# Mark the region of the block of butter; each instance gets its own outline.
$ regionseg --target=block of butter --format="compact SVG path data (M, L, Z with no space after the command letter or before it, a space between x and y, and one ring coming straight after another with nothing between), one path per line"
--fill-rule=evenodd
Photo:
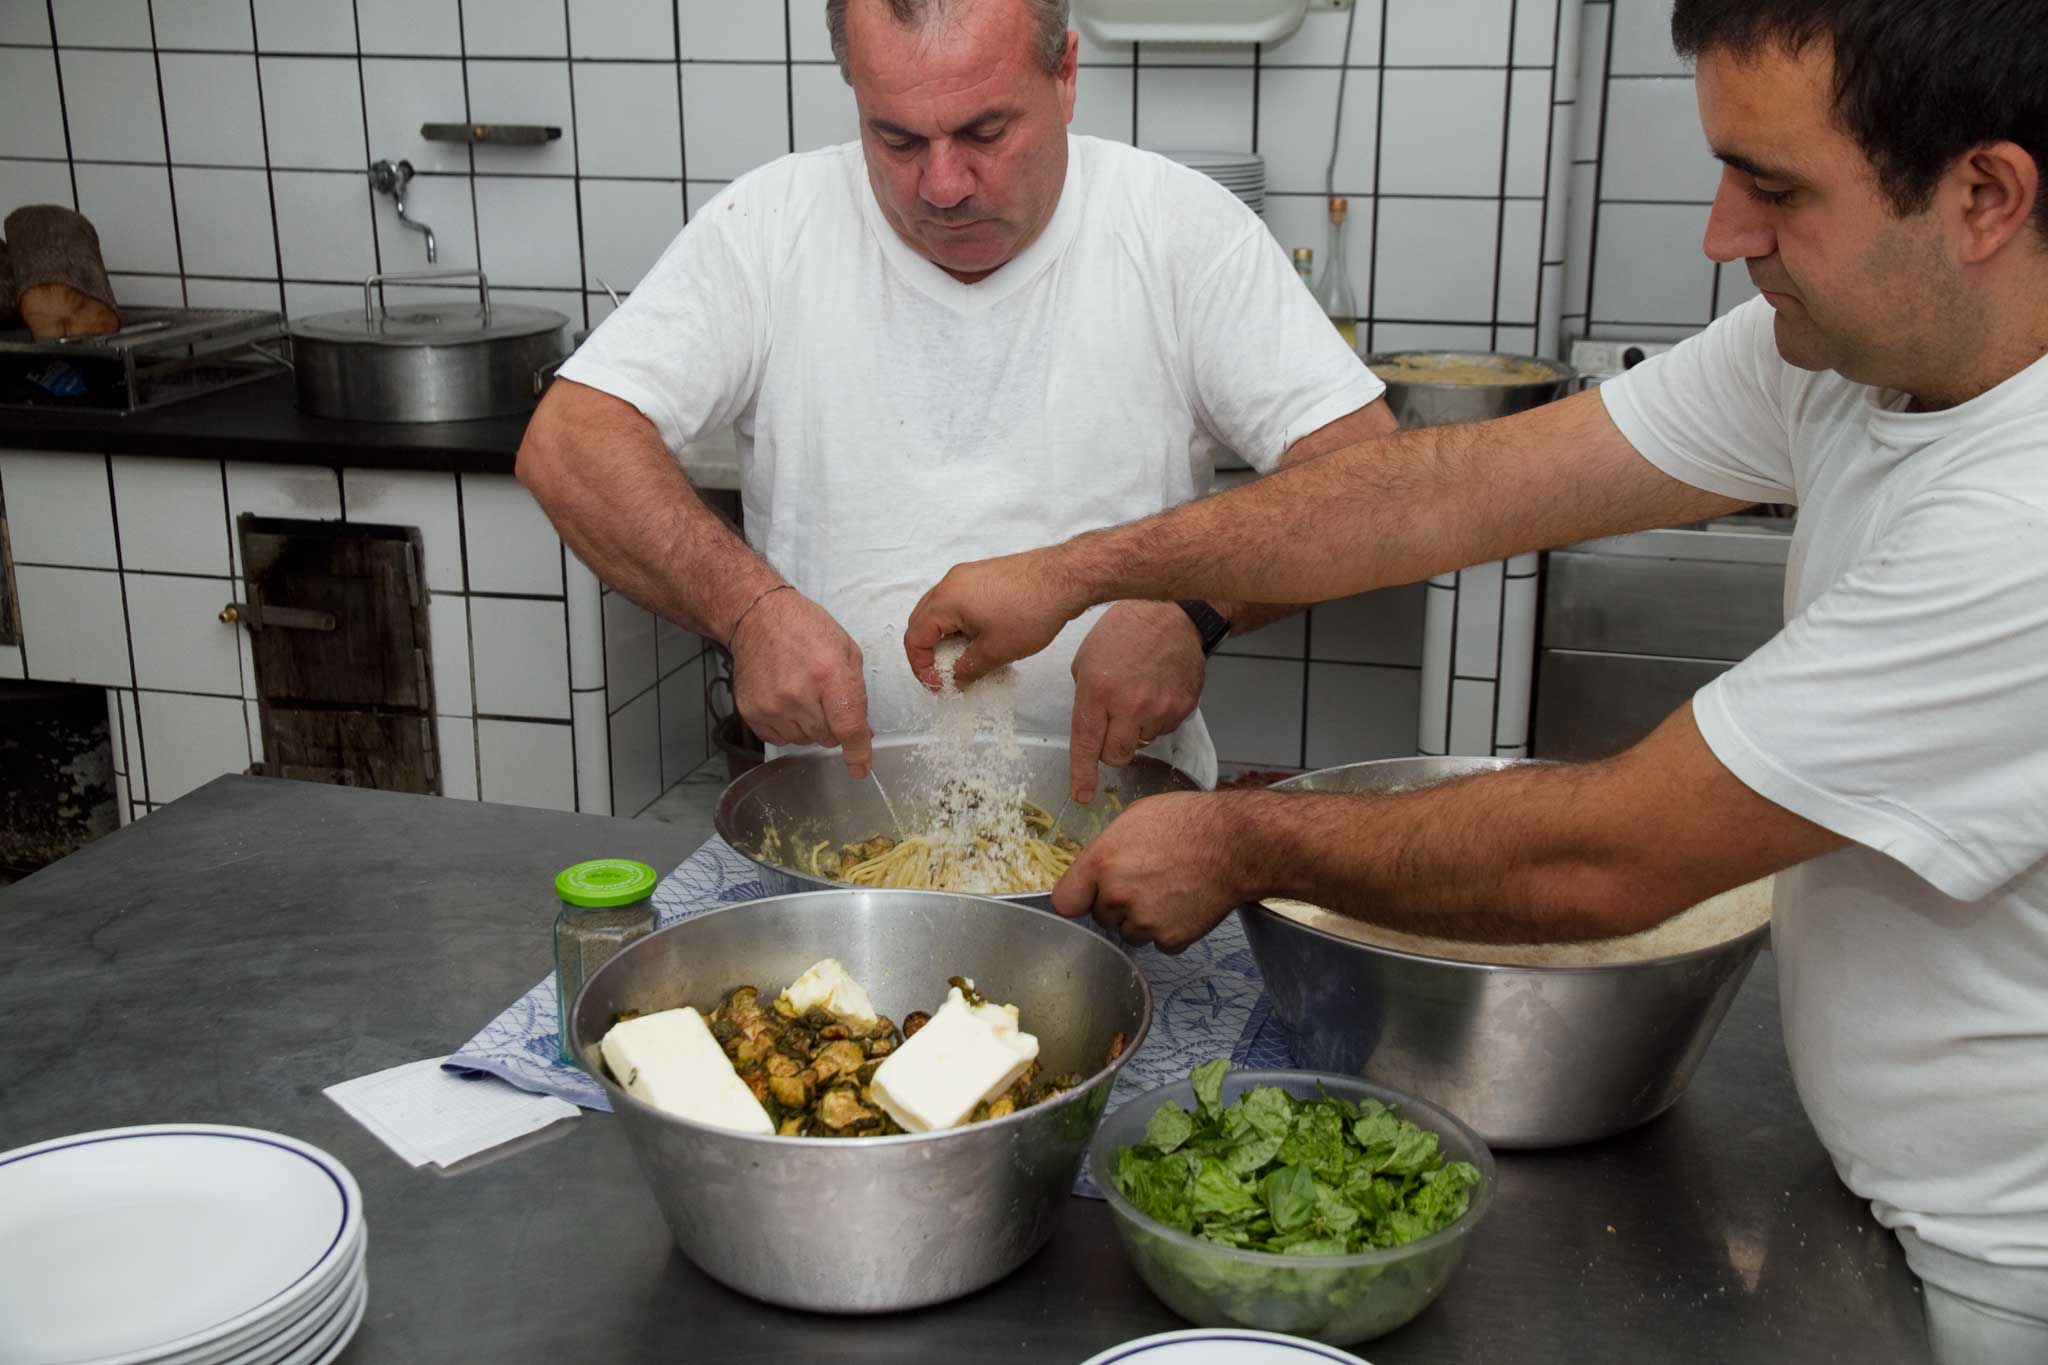
M674 1115L713 1126L754 1134L772 1134L775 1128L763 1107L737 1072L695 1008L685 1007L641 1016L615 1024L602 1039L601 1052L614 1077L632 1096Z
M783 992L783 997L799 1017L813 1008L821 1008L844 1023L872 1026L878 1019L868 995L836 958L826 958L812 965Z
M956 985L931 1019L879 1065L871 1086L875 1101L907 1132L945 1130L964 1123L977 1105L998 1095L1016 1081L1038 1054L1037 1038L1021 1031L1015 1005L970 1004Z

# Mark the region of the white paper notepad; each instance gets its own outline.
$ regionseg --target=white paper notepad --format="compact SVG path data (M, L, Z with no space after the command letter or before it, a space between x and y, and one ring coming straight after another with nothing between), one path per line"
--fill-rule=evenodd
M415 1168L430 1162L445 1167L579 1113L579 1108L554 1097L522 1091L492 1076L465 1076L442 1069L445 1059L436 1056L330 1086L323 1092Z

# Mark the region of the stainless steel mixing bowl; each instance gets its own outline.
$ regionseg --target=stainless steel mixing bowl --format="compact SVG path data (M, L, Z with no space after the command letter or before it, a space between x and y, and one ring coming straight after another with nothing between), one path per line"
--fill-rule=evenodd
M918 754L926 739L913 736L877 741L873 769L880 782L851 780L837 752L789 754L771 760L733 780L722 795L715 816L715 832L764 870L771 890L788 891L844 885L800 870L787 856L769 859L760 850L771 828L779 831L785 851L828 839L834 847L897 832L882 791L913 833L921 824ZM1199 790L1193 778L1159 759L1140 754L1124 769L1104 769L1102 788L1088 806L1070 805L1060 821L1059 831L1085 844L1135 799L1166 792ZM1069 747L1065 737L1019 736L1027 761L1024 796L1056 814L1068 796ZM1050 908L1048 893L1009 893L995 898Z
M1128 955L1079 925L1018 905L936 892L856 890L806 893L752 902L700 915L635 942L595 973L570 1014L573 1051L604 1086L678 1246L699 1268L732 1288L769 1302L809 1310L857 1313L895 1311L949 1300L981 1288L1017 1268L1048 1240L1119 1070L1143 1041L1151 1016L1150 990ZM1078 1071L1088 1078L1077 1090L1004 1118L937 1133L845 1140L754 1136L699 1124L660 1111L626 1094L606 1071L597 1045L618 1014L693 1005L706 1012L737 984L777 991L827 955L838 958L890 1019L940 1004L950 975L969 975L992 1000L1016 1004L1047 1072ZM1117 1033L1127 1039L1118 1060L1104 1064Z
M1668 957L1595 966L1553 967L1495 966L1442 960L1372 946L1307 927L1260 905L1238 912L1278 1014L1293 1032L1296 1063L1307 1068L1356 1074L1423 1097L1460 1118L1496 1147L1554 1147L1593 1140L1631 1128L1663 1112L1682 1095L1768 933L1768 925L1705 949ZM1506 766L1509 761L1483 758L1415 758L1362 763L1313 772L1275 785L1282 791L1371 792L1413 787Z

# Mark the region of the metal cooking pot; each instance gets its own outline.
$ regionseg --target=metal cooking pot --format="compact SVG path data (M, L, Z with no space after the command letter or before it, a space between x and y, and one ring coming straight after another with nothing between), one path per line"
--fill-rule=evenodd
M756 1298L811 1311L886 1312L943 1302L979 1289L1016 1269L1048 1240L1120 1069L1143 1042L1153 1007L1148 986L1127 954L1082 926L1020 906L938 892L835 890L768 899L709 912L657 932L628 947L591 977L569 1015L573 1051L604 1087L680 1250L714 1279ZM1006 1117L942 1132L859 1139L798 1138L737 1133L675 1117L627 1095L607 1072L597 1045L618 1014L691 1005L706 1011L737 984L777 990L826 955L837 957L891 1019L939 1005L949 976L969 975L991 999L1018 1005L1023 1028L1038 1037L1046 1072L1076 1071L1088 1078L1078 1089ZM1119 1031L1127 1042L1116 1061L1104 1063Z
M764 870L766 886L776 892L845 885L804 872L786 858L771 860L761 855L762 842L771 829L779 830L785 849L829 839L834 848L896 831L883 791L912 831L921 825L917 775L922 736L901 736L875 742L873 756L874 781L853 782L837 752L784 754L743 773L727 787L718 804L713 825L718 835ZM1143 797L1171 791L1199 791L1194 779L1161 760L1140 753L1124 769L1109 769L1093 803L1067 805L1058 830L1083 844L1095 836L1124 807ZM1027 757L1024 797L1058 814L1068 794L1069 745L1064 737L1018 736ZM1008 893L993 898L1050 908L1049 893Z
M1663 958L1589 966L1549 967L1485 965L1437 959L1374 946L1307 927L1259 904L1238 911L1276 1011L1291 1030L1298 1066L1356 1074L1419 1095L1461 1118L1495 1147L1553 1147L1589 1141L1631 1128L1663 1112L1681 1096L1770 930L1767 925L1710 947ZM1449 757L1366 762L1313 772L1275 785L1277 790L1385 793L1508 766L1511 760Z
M455 421L531 411L553 370L568 353L568 317L550 310L492 303L487 279L481 270L372 275L364 281L364 308L312 316L290 323L299 408L317 416L349 420L397 422ZM390 283L440 282L473 278L478 285L476 302L416 302L393 308L383 302L381 287Z
M1524 411L1564 396L1576 373L1570 366L1548 358L1499 353L1412 350L1369 353L1364 358L1369 368L1402 361L1470 364L1503 372L1500 383L1428 383L1405 379L1385 379L1389 408L1403 428L1444 425L1486 420ZM1540 365L1550 376L1539 380L1508 377L1512 366Z

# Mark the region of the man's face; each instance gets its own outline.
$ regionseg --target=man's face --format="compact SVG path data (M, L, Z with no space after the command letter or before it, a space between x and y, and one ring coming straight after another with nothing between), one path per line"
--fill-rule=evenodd
M1855 381L1910 391L1942 362L1955 331L1959 266L1948 249L1938 197L1930 211L1901 216L1882 192L1875 169L1833 115L1832 55L1819 41L1795 57L1775 47L1740 58L1718 50L1702 56L1697 67L1697 95L1705 137L1724 165L1703 248L1717 262L1743 260L1753 281L1776 311L1775 338L1780 355L1790 364L1810 370L1832 369Z
M972 282L999 268L1037 237L1058 205L1067 166L1066 126L1074 109L1076 55L1070 33L1060 73L1048 74L1037 59L1036 28L1022 0L956 5L924 30L897 25L883 0L850 0L847 18L848 67L860 117L867 173L886 219L913 249L958 278Z

